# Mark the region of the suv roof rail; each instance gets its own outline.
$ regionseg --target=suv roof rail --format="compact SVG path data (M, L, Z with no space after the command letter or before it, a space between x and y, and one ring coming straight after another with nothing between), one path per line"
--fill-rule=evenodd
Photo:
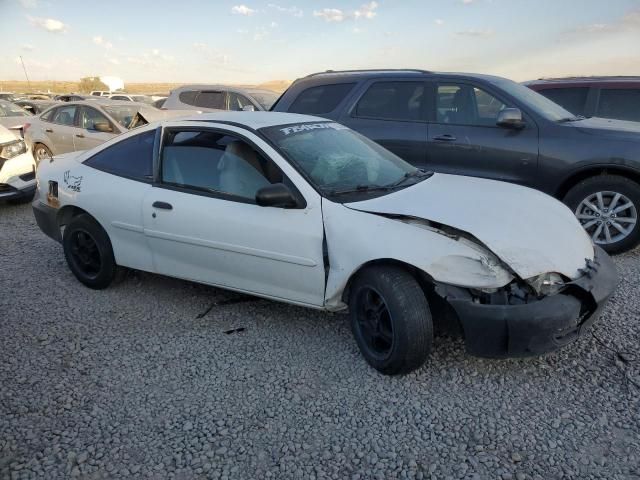
M421 73L428 74L433 72L428 70L407 68L409 69L364 69L342 70L327 70L322 72L318 72L307 75L307 78L321 75L330 74L358 73L390 72L404 72Z
M640 76L628 75L629 76L621 75L613 75L609 76L603 75L596 75L592 76L578 76L556 77L542 77L537 80L540 81L555 81L578 80L639 80Z

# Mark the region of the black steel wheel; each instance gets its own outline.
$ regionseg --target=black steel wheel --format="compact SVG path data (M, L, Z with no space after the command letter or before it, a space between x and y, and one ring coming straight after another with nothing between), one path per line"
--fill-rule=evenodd
M103 289L110 285L119 269L115 262L111 243L107 234L101 226L90 216L86 214L82 214L73 218L64 230L63 239L63 247L68 266L77 279L85 285L94 289Z
M407 373L420 367L426 360L430 352L433 340L433 325L428 303L423 291L417 281L408 271L396 266L374 266L366 269L358 274L350 288L349 303L352 330L360 350L367 362L382 373L389 375Z

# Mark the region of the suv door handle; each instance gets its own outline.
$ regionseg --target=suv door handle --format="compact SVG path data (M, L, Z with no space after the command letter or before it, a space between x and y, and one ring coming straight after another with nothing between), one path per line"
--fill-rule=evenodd
M172 205L166 202L159 201L155 201L152 205L152 207L160 209L171 210L173 209Z
M45 132L49 133L53 133L53 130L51 129L45 129Z
M80 138L84 138L86 137L82 134L76 134L76 137Z
M456 137L450 134L444 134L434 137L435 142L436 141L455 141L456 139Z

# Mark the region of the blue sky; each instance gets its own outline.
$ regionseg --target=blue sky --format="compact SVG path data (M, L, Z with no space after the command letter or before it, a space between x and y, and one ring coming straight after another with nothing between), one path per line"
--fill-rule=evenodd
M521 80L547 76L589 74L640 74L640 0L313 0L182 0L178 2L109 0L101 2L66 0L0 0L0 65L0 80L25 78L18 57L22 55L32 80L75 80L88 75L118 75L128 82L196 82L257 83L270 80L291 79L316 71L328 69L403 67L490 73Z

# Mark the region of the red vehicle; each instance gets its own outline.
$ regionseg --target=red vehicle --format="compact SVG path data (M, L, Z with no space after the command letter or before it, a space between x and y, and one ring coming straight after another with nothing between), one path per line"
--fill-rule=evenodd
M577 77L541 79L524 83L525 85L550 99L572 113L586 117L599 117L640 122L640 77L610 76L608 77Z

